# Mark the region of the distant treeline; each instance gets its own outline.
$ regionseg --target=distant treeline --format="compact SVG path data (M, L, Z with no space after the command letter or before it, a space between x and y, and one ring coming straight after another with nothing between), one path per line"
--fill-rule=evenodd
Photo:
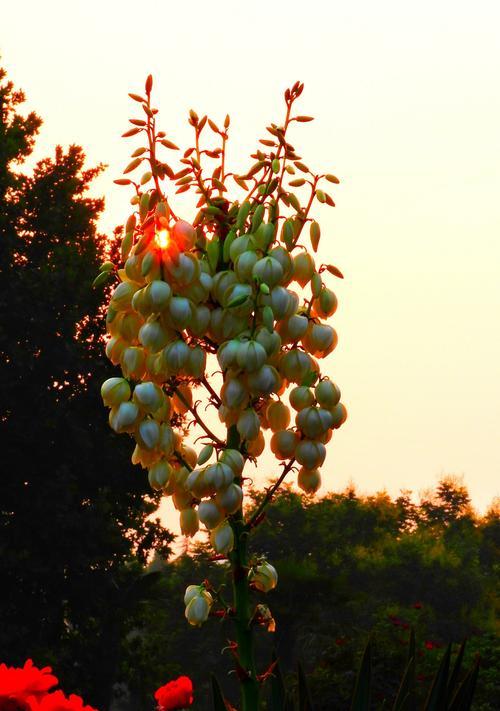
M88 197L87 190L100 169L85 169L83 151L75 145L40 162L29 176L23 172L23 162L30 156L41 121L35 114L22 114L23 97L0 72L0 440L2 455L0 486L0 661L20 665L30 656L38 665L53 664L64 690L82 694L89 704L107 711L114 695L116 709L152 710L152 690L179 673L191 675L197 688L196 709L208 709L208 672L217 667L221 680L230 667L230 655L217 653L226 644L230 626L216 618L198 631L186 625L182 600L184 587L208 576L224 581L224 565L210 563L203 547L167 563L173 537L153 516L161 498L149 489L144 471L130 465L131 443L109 431L99 394L100 383L114 372L103 353L102 294L90 289L99 266L117 248L95 229L104 202ZM402 670L409 625L416 627L422 694L444 643L469 637L468 658L479 652L483 661L475 710L497 709L500 660L497 638L499 516L494 507L482 518L474 517L464 485L444 479L433 494L416 506L406 494L394 501L384 495L360 498L354 490L309 502L288 490L278 497L255 537L255 553L265 553L279 571L279 587L266 598L276 622L276 633L259 635L259 666L264 671L275 646L287 673L300 658L309 676L319 710L345 708L362 648L372 630L375 644L375 703L392 698Z

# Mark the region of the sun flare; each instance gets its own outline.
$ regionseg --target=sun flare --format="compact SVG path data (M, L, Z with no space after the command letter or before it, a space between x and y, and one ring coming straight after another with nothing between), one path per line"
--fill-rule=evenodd
M156 243L160 249L165 249L168 247L170 239L170 233L167 229L163 229L156 233L155 240Z

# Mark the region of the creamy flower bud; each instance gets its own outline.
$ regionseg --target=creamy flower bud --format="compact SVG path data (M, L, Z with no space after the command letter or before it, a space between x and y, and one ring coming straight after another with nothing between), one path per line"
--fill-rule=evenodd
M256 341L242 341L239 346L237 356L237 362L239 366L248 372L257 370L266 362L266 350Z
M163 312L167 307L172 294L169 284L162 280L156 280L151 282L146 289L147 299L149 301L150 307L153 312Z
M337 344L338 338L336 331L331 327L325 324L315 324L311 322L305 335L302 340L303 345L311 354L321 358L333 351Z
M230 260L234 263L239 255L251 248L250 238L246 235L242 235L234 239L230 246Z
M269 332L267 328L260 328L256 334L255 339L265 350L268 357L272 356L279 352L281 347L281 337L277 331Z
M257 437L260 429L260 421L258 416L254 410L250 408L240 414L237 421L237 429L240 435L243 440L252 440Z
M305 439L300 441L295 450L295 457L297 461L307 469L315 469L321 466L324 462L326 455L326 448L321 442Z
M191 333L196 336L202 336L207 333L210 322L210 309L204 303L192 308L192 318L188 325L188 328Z
M281 383L281 378L277 370L272 365L265 364L259 369L248 374L248 385L252 393L253 394L266 396L277 390Z
M288 283L293 275L293 260L288 251L284 247L280 246L275 246L269 253L270 257L271 257L279 262L282 268L283 272L282 282Z
M193 498L190 492L177 488L172 496L172 500L176 509L179 511L185 510L192 504Z
M245 251L236 258L234 268L237 277L240 282L252 282L253 280L252 271L254 266L258 260L258 255L253 251Z
M291 343L302 338L306 332L308 327L308 320L306 316L299 315L295 314L280 323L278 327L278 332L280 333L283 343Z
M111 407L115 406L130 399L131 391L129 383L123 378L114 377L106 380L101 387L101 394L104 404Z
M279 363L279 370L284 377L290 382L300 383L304 378L313 368L313 362L309 354L297 349L291 349L282 356Z
M136 465L139 464L143 468L149 468L153 466L160 458L161 454L156 451L152 450L146 450L142 448L136 443L131 459L132 464Z
M218 462L208 466L205 470L205 478L207 483L217 491L227 488L234 480L234 473L230 466L223 462Z
M186 365L186 372L194 378L201 378L205 372L206 362L206 352L198 345L190 348L188 359Z
M172 477L172 467L168 462L164 460L160 460L150 468L150 473L152 478L158 485L159 489L164 489L168 486L171 481Z
M229 378L223 385L221 389L221 394L222 402L230 409L242 409L248 404L249 396L248 392L242 381L238 378Z
M174 433L171 427L167 424L161 424L159 430L159 438L157 446L160 451L167 457L172 456L174 451Z
M143 348L131 346L126 348L125 348L120 359L122 370L126 378L137 380L140 380L143 376L145 372L145 353Z
M165 330L158 321L144 323L138 332L139 340L143 346L153 353L158 352L164 348L171 339L171 333Z
M241 487L234 483L229 485L227 489L217 492L216 497L216 502L219 507L228 514L233 514L240 508L243 498L243 493Z
M187 606L192 599L201 595L204 590L203 586L197 585L189 585L186 589L184 597L184 605Z
M130 343L137 341L139 331L143 323L143 319L135 313L124 313L119 323L117 335L122 337L126 341Z
M208 592L206 592L202 595L195 596L186 607L185 612L185 616L188 622L193 626L201 626L208 618L212 602L212 598Z
M113 407L110 412L109 419L110 424L113 430L118 433L125 432L131 432L135 425L139 416L139 408L134 402L121 402L117 407Z
M331 411L332 417L333 417L333 421L332 428L337 429L347 420L347 411L346 407L342 403L338 403Z
M220 346L217 352L217 359L222 370L226 370L230 367L236 364L238 351L241 341L232 339L234 340L227 341Z
M263 295L261 298L261 304L265 306L270 306L274 314L275 318L279 320L285 317L290 306L290 295L287 289L282 286L275 286L269 295Z
M295 454L296 449L299 442L299 437L297 433L291 430L281 430L274 433L270 442L270 447L276 458L280 460L291 459Z
M197 511L193 508L189 508L180 511L180 526L182 534L188 537L192 537L198 532L199 528L199 521Z
M258 435L254 440L247 443L247 448L248 454L256 458L260 456L264 450L265 446L265 439L261 430Z
M314 259L306 252L301 252L294 257L294 278L303 288L310 280L315 271Z
M318 469L313 469L311 470L301 467L298 476L298 486L307 494L313 494L317 492L321 485L321 476Z
M290 412L288 407L280 400L278 401L272 401L268 406L266 410L266 417L269 425L272 431L276 432L280 430L286 430L290 422Z
M190 354L188 345L182 340L176 340L165 347L162 353L163 362L170 373L180 373L185 369Z
M130 310L132 298L137 289L131 282L121 282L115 289L112 294L110 303L116 311Z
M194 255L190 254L181 253L177 262L169 265L169 271L175 281L181 286L186 286L191 284L199 278L200 274L200 266L198 260Z
M224 521L215 528L211 533L210 537L211 545L218 554L226 555L234 548L234 534L230 524L226 521Z
M250 571L249 578L252 585L259 590L266 593L273 589L277 586L278 576L276 569L269 563L265 562L257 566Z
M253 276L269 286L270 287L277 285L283 279L283 269L280 262L272 257L268 256L257 261L253 268Z
M165 397L161 388L151 382L148 381L137 384L134 390L133 399L141 408L147 412L152 413L157 411L161 407L164 402Z
M198 511L198 516L200 521L205 525L207 529L211 530L217 527L221 522L223 518L223 514L212 499L211 500L199 502Z
M339 403L341 395L339 388L331 381L327 379L318 382L315 388L315 396L318 404L327 409L332 409Z
M186 486L189 491L191 491L194 496L198 498L202 498L210 495L213 493L214 489L207 481L205 473L206 473L206 469L195 469L189 473L186 482Z
M303 386L297 386L290 391L290 395L289 397L291 406L296 410L299 411L307 407L310 407L314 402L314 396L310 388Z
M128 345L127 343L118 337L111 337L107 343L105 351L108 358L114 365L118 365L120 362L122 354L125 349Z
M181 251L187 251L193 247L196 241L196 232L193 226L186 221L182 220L177 220L172 227L171 234L172 240L178 247Z
M333 315L337 309L338 303L335 293L329 289L323 288L320 293L319 297L314 300L312 308L313 315L323 318L327 318Z
M169 306L169 314L175 327L179 330L186 328L192 319L192 308L189 299L182 297L174 296L170 299Z
M222 305L224 302L224 296L227 289L238 281L236 275L233 271L228 270L219 272L213 277L212 295L214 299Z
M301 410L296 417L296 424L305 435L307 438L314 439L325 433L328 429L332 427L333 421L333 416L328 410L314 407L309 407Z
M237 450L233 449L224 449L220 455L219 462L227 464L234 472L235 476L239 477L243 470L245 462L243 455Z
M136 433L137 440L140 446L148 450L153 450L158 446L160 439L160 425L153 419L146 419L139 423Z

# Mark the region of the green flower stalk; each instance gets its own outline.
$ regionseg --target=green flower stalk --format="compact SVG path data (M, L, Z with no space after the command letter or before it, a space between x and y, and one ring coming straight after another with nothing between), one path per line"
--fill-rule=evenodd
M102 384L103 403L110 408L110 426L117 432L125 432L136 441L132 461L147 470L151 488L173 498L184 536L192 536L205 527L217 559L226 558L232 581L233 602L228 606L208 583L189 586L185 594L186 618L194 627L203 624L210 615L227 616L234 622L235 640L231 647L241 688L241 710L254 711L259 708L261 683L270 674L256 669L253 651L253 627L268 608L254 598L275 588L279 575L270 562L255 558L250 549L251 533L265 515L265 509L287 476L301 465L297 483L305 494L314 494L321 485L320 470L332 432L343 424L347 415L337 385L321 375L320 360L335 350L337 333L325 320L334 314L338 304L330 282L343 276L335 265L316 265L313 255L319 248L321 229L310 213L317 205L334 206L333 198L319 184L338 184L336 176L312 172L289 142L290 126L311 121L311 117L295 114L294 105L304 87L299 81L286 91L284 124L270 124L252 157L254 162L244 174L229 172L226 157L230 120L227 115L222 126L190 110L189 122L194 131L194 144L186 149L175 166L160 152L179 149L157 126L157 110L151 103L152 77L147 78L144 94L130 94L140 113L123 136L144 138L144 145L137 147L117 184L133 188L132 211L126 222L121 247L122 264L104 263L95 285L113 276L118 281L110 295L106 318L108 358L122 373ZM270 449L283 469L250 518L245 509L247 461L256 461L266 447L265 430L270 432ZM191 221L178 218L175 195L189 192L195 196L198 212ZM202 437L199 452L188 444L187 435L191 423ZM216 431L203 415L202 403L212 407L220 421ZM202 147L207 130L221 145ZM208 379L219 363L221 379Z

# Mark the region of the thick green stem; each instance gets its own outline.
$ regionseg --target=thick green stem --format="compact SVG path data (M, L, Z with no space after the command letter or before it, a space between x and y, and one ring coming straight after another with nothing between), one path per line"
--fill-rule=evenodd
M253 643L253 632L251 623L252 615L250 603L250 592L248 578L248 543L249 533L246 529L242 507L231 520L235 541L235 545L230 557L233 581L233 593L234 619L236 631L237 655L238 665L237 672L240 679L242 704L241 711L259 711L259 694L260 688L255 665ZM228 433L228 447L239 449L239 439L236 428L232 427ZM241 481L236 482L241 485Z
M243 517L239 517L233 523L233 528L235 535L235 546L232 557L233 589L237 650L239 667L238 672L240 677L241 689L242 711L258 711L259 705L259 683L257 679L253 647L253 634L251 624L250 595L248 580L248 547L247 543L248 533L244 529Z

